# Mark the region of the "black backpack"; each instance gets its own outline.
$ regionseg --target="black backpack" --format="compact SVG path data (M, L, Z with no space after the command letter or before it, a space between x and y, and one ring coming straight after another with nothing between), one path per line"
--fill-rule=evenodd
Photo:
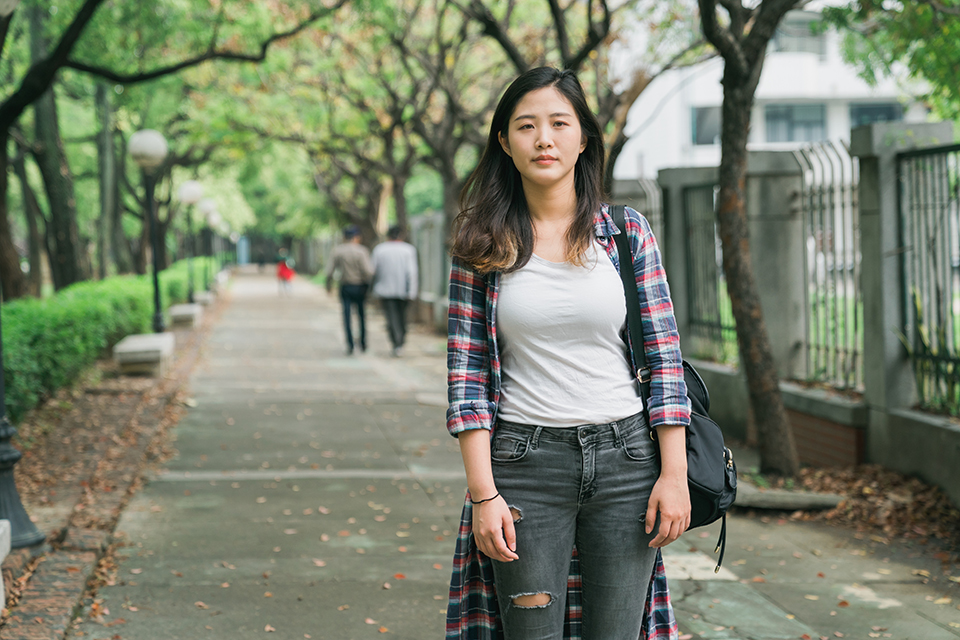
M731 451L725 446L721 429L708 415L710 403L709 393L703 380L691 364L684 360L683 368L688 397L691 403L691 423L686 432L686 445L689 489L691 505L691 528L703 526L722 518L722 527L716 550L720 554L715 571L719 571L725 548L726 526L726 513L736 498L737 477L736 468ZM634 350L634 360L645 412L647 412L651 371L646 365L643 345L640 304L634 275L633 260L626 231L624 205L611 206L611 215L620 233L614 237L620 259L620 272L626 299L628 328L632 344L641 346ZM656 432L651 428L651 437Z

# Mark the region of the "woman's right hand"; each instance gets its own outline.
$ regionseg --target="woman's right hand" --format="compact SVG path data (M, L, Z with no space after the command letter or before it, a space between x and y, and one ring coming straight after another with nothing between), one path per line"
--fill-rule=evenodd
M516 539L513 515L502 496L498 496L493 500L479 504L473 506L472 530L477 546L484 554L492 559L504 562L520 559L516 552Z

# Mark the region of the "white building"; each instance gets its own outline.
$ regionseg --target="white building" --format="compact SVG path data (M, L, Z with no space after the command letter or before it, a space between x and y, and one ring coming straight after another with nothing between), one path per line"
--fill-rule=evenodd
M927 121L927 109L909 96L896 80L885 78L873 87L857 76L855 69L843 61L840 51L841 35L832 29L822 34L813 33L810 26L820 18L817 12L795 11L787 14L771 42L755 97L748 143L750 150L772 150L793 149L804 143L828 139L849 141L851 127L879 121ZM718 166L720 159L720 121L723 61L719 56L699 65L665 72L650 84L630 110L626 130L630 138L617 161L614 173L615 179L655 178L660 168L692 166Z

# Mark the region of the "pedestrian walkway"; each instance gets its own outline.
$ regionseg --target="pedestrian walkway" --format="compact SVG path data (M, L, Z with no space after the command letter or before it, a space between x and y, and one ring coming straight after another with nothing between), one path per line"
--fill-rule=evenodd
M118 574L98 594L107 613L95 620L87 615L71 637L183 640L260 638L273 631L278 638L335 640L385 637L418 640L442 637L450 564L465 483L456 441L445 434L445 338L420 331L411 332L403 358L392 358L381 315L369 314L369 352L344 357L339 302L299 277L290 296L279 297L275 278L250 273L239 275L231 285L229 303L212 332L190 384L192 408L173 433L178 455L164 464L131 501L117 527L129 543L118 551ZM922 570L935 578L940 566L933 558L885 557L882 541L858 541L846 532L784 520L735 516L730 524L724 569L714 574L716 527L688 533L665 553L682 634L692 638L768 640L805 637L886 637L921 640L960 638L957 585L944 580L924 585ZM952 596L952 605L935 601Z

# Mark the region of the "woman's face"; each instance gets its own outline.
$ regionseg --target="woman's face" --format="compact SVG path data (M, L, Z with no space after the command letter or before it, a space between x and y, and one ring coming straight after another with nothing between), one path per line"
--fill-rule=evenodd
M545 87L527 93L518 103L508 122L506 135L498 134L501 145L521 174L524 184L531 183L544 188L573 182L575 166L580 154L586 147L579 120L571 103L555 87Z

